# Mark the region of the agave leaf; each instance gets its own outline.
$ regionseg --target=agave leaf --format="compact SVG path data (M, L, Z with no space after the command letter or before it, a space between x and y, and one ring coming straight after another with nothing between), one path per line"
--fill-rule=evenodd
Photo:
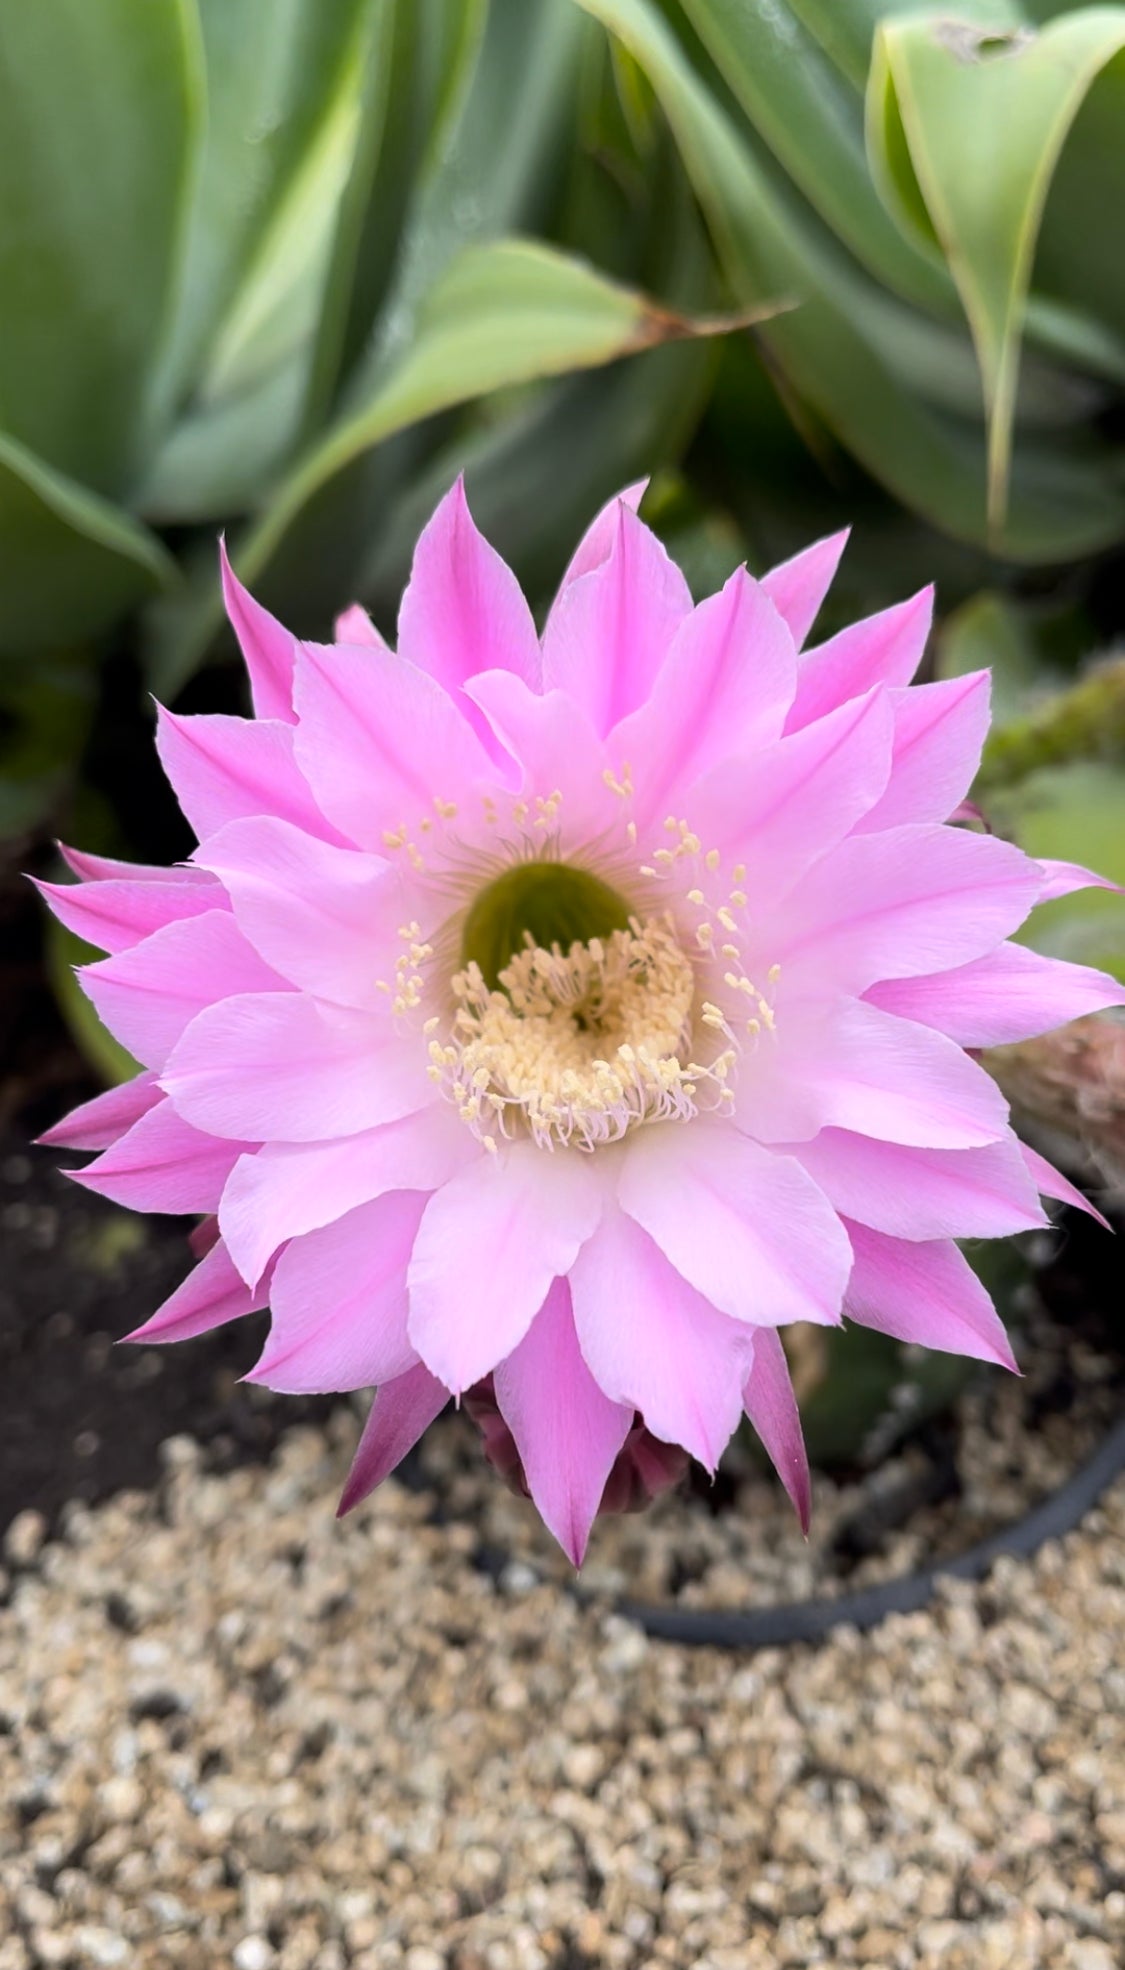
M700 82L675 38L647 0L579 0L582 5L622 39L646 69L674 130L685 164L712 230L726 276L736 297L749 303L766 294L792 293L802 304L758 331L789 382L859 460L895 495L956 538L977 542L988 536L983 435L975 425L931 412L919 396L915 377L904 374L893 331L896 315L907 330L919 319L868 281L848 258L808 224L797 201L780 195L719 105ZM1121 537L1125 527L1125 494L1111 453L1091 443L1054 441L1047 447L1024 445L1006 520L994 544L1011 559L1052 562L1091 553Z
M874 36L878 25L890 11L897 15L934 12L934 0L898 0L889 8L886 0L788 0L788 8L818 41L836 65L861 90L867 79ZM957 0L957 18L987 26L1006 26L1016 24L1018 12L1013 0ZM1052 0L1038 0L1053 13L1064 10Z
M341 117L340 98L355 86L354 72L366 21L381 0L289 0L280 23L276 0L197 0L206 68L207 118L193 201L173 337L162 365L160 397L170 407L194 384L226 316L255 313L249 296L283 246L287 206L298 214ZM314 215L317 226L331 215Z
M916 302L948 311L951 299L949 277L927 242L905 234L892 222L873 185L865 156L862 97L833 67L791 8L772 0L683 0L684 10L745 113L814 208L876 278Z
M0 426L52 466L111 496L125 489L144 446L153 353L164 329L173 286L197 135L201 92L199 54L188 0L37 0L4 8L0 92Z
M176 566L153 535L117 508L56 471L15 441L0 436L0 652L9 657L47 650L100 633L141 598L176 579Z
M939 241L966 308L980 366L988 425L988 520L995 535L1003 524L1008 497L1022 326L1038 232L1050 184L1068 133L1093 82L1125 45L1125 8L1096 6L1049 24L1039 33L1023 28L999 33L938 17L884 21L877 36L868 93L870 156L885 194L909 236Z
M460 98L477 60L488 0L453 6L450 0L376 0L370 11L359 129L352 169L338 208L330 261L305 396L303 427L306 438L321 424L335 397L340 380L369 341L392 278L406 218L426 155L440 153Z

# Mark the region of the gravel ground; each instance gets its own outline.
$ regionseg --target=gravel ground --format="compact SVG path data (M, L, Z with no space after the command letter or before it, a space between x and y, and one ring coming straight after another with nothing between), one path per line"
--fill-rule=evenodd
M0 1617L0 1970L53 1965L199 1966L199 1970L656 1970L772 1970L835 1963L975 1970L1119 1970L1125 1954L1125 1484L1074 1535L1027 1567L1004 1562L981 1588L953 1587L931 1614L892 1619L867 1639L842 1630L827 1647L732 1657L647 1641L598 1600L583 1606L519 1557L496 1579L479 1563L478 1532L464 1519L433 1523L433 1498L392 1483L339 1528L332 1507L357 1425L340 1411L324 1431L294 1430L268 1467L207 1474L191 1441L169 1441L159 1490L66 1509L61 1538L43 1544L43 1520L25 1512L7 1534L10 1601Z

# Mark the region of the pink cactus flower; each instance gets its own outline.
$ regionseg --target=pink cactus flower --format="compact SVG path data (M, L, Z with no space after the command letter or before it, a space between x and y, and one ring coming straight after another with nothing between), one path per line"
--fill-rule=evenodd
M144 1072L71 1115L46 1140L102 1153L76 1179L127 1207L208 1216L191 1276L133 1339L182 1340L269 1304L273 1324L251 1378L279 1391L378 1389L342 1502L352 1506L397 1464L451 1398L468 1397L495 1463L526 1491L575 1564L600 1506L626 1505L674 1480L688 1455L712 1471L745 1411L806 1520L808 1467L778 1330L790 1322L854 1320L906 1340L1013 1366L1003 1326L954 1239L1000 1236L1045 1223L1039 1195L1076 1198L1064 1179L1018 1144L998 1088L966 1050L1019 1039L1124 998L1115 980L1007 942L1041 898L1097 878L1034 862L1009 843L950 823L970 789L988 720L988 675L911 686L931 622L929 591L804 648L845 539L825 539L758 581L742 570L700 604L637 511L637 486L602 511L578 548L540 637L514 576L476 529L458 484L421 534L392 652L360 609L348 610L331 647L297 641L223 569L228 612L250 671L254 717L160 715L159 755L200 845L184 867L133 867L69 852L77 884L43 885L59 918L110 955L82 971L84 990Z

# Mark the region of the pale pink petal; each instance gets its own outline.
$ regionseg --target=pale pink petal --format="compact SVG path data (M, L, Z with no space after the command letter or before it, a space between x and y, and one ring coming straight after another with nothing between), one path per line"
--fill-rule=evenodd
M798 648L803 645L831 584L849 537L849 528L821 539L771 570L762 577L762 585L787 624Z
M609 1399L592 1375L579 1349L566 1280L556 1278L525 1336L495 1371L495 1398L514 1440L531 1495L545 1523L576 1567L581 1565L592 1521L596 1517L610 1472L633 1423L633 1410Z
M604 1172L594 1168L597 1158L563 1151L551 1155L529 1143L512 1144L469 1165L431 1198L423 1217L410 1270L410 1337L419 1355L452 1391L458 1394L491 1371L518 1345L546 1296L553 1279L568 1272L578 1252L595 1227L601 1210Z
M571 698L557 688L538 694L510 672L494 671L475 678L467 687L468 695L480 706L498 740L522 770L519 790L529 803L531 817L539 813L535 803L557 792L562 796L552 833L564 851L572 852L620 821L620 800L607 785L608 755L585 713ZM512 832L512 823L501 805L498 835Z
M358 1207L335 1223L289 1242L277 1261L270 1294L271 1327L262 1356L245 1379L284 1393L325 1393L371 1387L403 1376L417 1358L407 1338L407 1266L426 1199L419 1194L398 1192Z
M828 979L843 992L863 992L878 981L946 970L986 954L1022 923L1034 902L1039 882L1038 867L1009 842L944 826L920 824L847 839L818 862L790 894L772 927L776 961L806 979Z
M386 833L405 826L413 833L424 819L433 822L438 802L455 805L468 797L477 781L489 775L488 756L468 721L439 683L414 663L383 649L340 646L322 651L305 644L298 658L295 699L299 720L295 743L297 761L313 790L319 807L348 839L367 849L384 850Z
M601 565L609 558L617 534L618 507L622 504L635 514L638 510L649 482L646 478L633 483L606 502L582 538L562 578L559 593L573 582Z
M1045 1158L1025 1144L1020 1144L1021 1151L1031 1179L1040 1193L1056 1201L1062 1202L1089 1215L1109 1232L1114 1228L1089 1199Z
M1111 890L1122 894L1121 886L1112 880L1075 863L1042 857L1036 864L1043 874L1037 902L1047 902L1092 887Z
M163 1098L152 1074L142 1073L78 1106L40 1136L37 1141L44 1146L78 1150L102 1150L114 1143L144 1114Z
M691 611L691 595L683 578L651 531L619 502L613 545L607 560L563 589L548 618L543 637L544 688L560 688L582 705L597 731L603 734L647 699L678 627Z
M232 822L199 851L200 861L220 878L229 896L238 928L260 957L292 984L336 1003L363 1008L378 1004L380 978L384 995L397 984L395 961L406 948L396 933L405 916L401 880L382 857L325 843L282 820L263 817ZM250 985L232 984L230 992L255 989Z
M226 1179L247 1143L219 1140L190 1126L175 1111L167 1099L143 1115L120 1139L82 1170L68 1172L74 1181L115 1202L135 1210L171 1214L216 1212Z
M853 1223L848 1225L856 1260L845 1303L845 1315L861 1324L899 1340L994 1363L1019 1372L1006 1332L983 1285L955 1244L946 1241L921 1243L900 1241Z
M738 568L721 592L705 600L680 623L647 699L614 726L605 743L618 773L627 762L636 788L634 811L640 824L665 815L676 800L711 767L733 755L748 755L778 738L796 686L796 656L792 636L760 584Z
M1008 1108L994 1080L955 1044L937 1031L896 1017L862 1001L841 999L820 1009L791 1007L779 1018L776 1033L743 1060L734 1092L738 1125L759 1141L787 1146L808 1141L828 1126L924 1148L966 1149L1001 1140L1008 1134Z
M294 728L278 721L251 720L219 714L180 716L158 706L157 748L163 767L188 822L201 843L231 822L248 816L278 815L317 836L335 841L341 838L319 809L294 757Z
M216 1135L251 1141L319 1141L358 1133L414 1111L432 1098L432 1086L426 1076L424 1046L404 1044L389 1013L368 1013L321 1003L301 994L243 994L206 1009L193 1020L172 1054L161 1083L185 1118Z
M225 894L216 880L188 884L175 879L175 871L168 871L168 881L109 879L86 883L58 884L32 879L53 913L66 928L95 947L113 953L126 950L165 925L225 906Z
M427 1107L384 1126L335 1141L300 1143L271 1142L237 1163L225 1188L219 1212L224 1239L239 1269L248 1281L257 1281L272 1254L287 1240L331 1223L350 1210L392 1190L433 1191L449 1180L462 1166L485 1153L450 1104L434 1098Z
M80 969L78 980L106 1026L134 1057L151 1069L161 1069L189 1022L205 1007L234 994L285 990L285 983L254 951L227 910L212 910L196 917L169 924L130 949Z
M708 848L716 848L727 865L742 863L745 874L739 880L758 912L766 899L783 895L814 861L839 844L882 793L889 773L893 723L887 694L879 688L746 759L728 760L695 786L690 803L690 824Z
M364 645L386 650L388 646L367 612L359 603L351 605L336 618L334 626L334 641L339 644Z
M607 1398L640 1411L648 1431L663 1441L679 1444L712 1473L737 1426L753 1343L749 1329L716 1310L672 1266L649 1234L616 1206L608 1204L596 1232L579 1253L569 1277L579 1344L587 1366Z
M296 640L238 581L227 557L225 542L220 540L220 560L224 601L229 620L239 643L249 676L254 713L258 719L293 720L292 697Z
M221 1240L206 1252L184 1282L147 1321L124 1338L130 1341L163 1344L192 1338L266 1307L269 1291L268 1281L255 1292L250 1290L235 1270Z
M1125 988L1114 978L1096 970L1045 956L1022 945L1008 943L970 964L926 976L877 983L867 995L870 1001L894 1013L939 1028L963 1046L976 1048L1013 1043L1040 1034L1091 1012L1125 1004Z
M531 613L515 576L474 525L460 478L439 506L417 542L409 584L402 599L398 625L398 654L433 677L461 705L460 690L472 676L493 669L509 670L537 689L542 679L539 641ZM464 706L465 713L487 744L490 737L487 726L475 708Z
M99 856L72 848L60 841L56 845L64 863L83 881L103 881L109 879L120 879L163 883L176 882L207 885L213 881L206 872L190 864L176 864L167 866L138 864L115 858Z
M802 660L794 703L787 723L791 731L878 684L902 686L910 683L922 658L932 622L933 589L929 586L911 598L848 627L824 643L806 652Z
M793 1151L841 1214L890 1235L911 1240L929 1240L950 1237L997 1237L1042 1226L1046 1221L1015 1138L964 1150L933 1150L876 1140L861 1134L830 1128Z
M916 822L945 821L954 815L976 776L990 717L990 673L982 672L893 692L895 728L890 782L883 796L858 825L863 832Z
M743 1393L745 1412L768 1454L796 1510L802 1530L807 1536L811 1512L811 1488L808 1458L798 1409L783 1345L777 1332L759 1327L753 1337L753 1360Z
M727 1127L696 1121L689 1127L649 1127L638 1131L624 1144L618 1194L621 1207L647 1231L678 1272L721 1312L754 1325L775 1326L799 1319L835 1324L852 1260L847 1238L827 1199L792 1156L768 1152Z
M338 1516L344 1516L373 1491L407 1454L447 1404L450 1392L419 1362L403 1375L379 1388L370 1411L338 1506Z

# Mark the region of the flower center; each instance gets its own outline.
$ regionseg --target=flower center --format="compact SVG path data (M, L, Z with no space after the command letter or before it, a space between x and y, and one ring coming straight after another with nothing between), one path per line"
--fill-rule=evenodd
M559 865L529 864L505 873L468 914L462 943L467 962L451 983L456 1008L449 1039L430 1043L430 1071L486 1146L495 1149L498 1137L528 1136L541 1147L593 1149L646 1122L690 1119L700 1106L700 1083L705 1083L714 1105L726 1098L725 1081L734 1056L729 1048L704 1065L691 1058L697 994L696 972L679 943L670 915L617 921L626 907L613 891L590 874ZM558 928L572 924L586 933L564 942ZM607 926L600 932L589 929L591 917Z
M566 952L575 944L606 938L629 927L630 911L624 899L598 877L581 868L550 860L527 860L510 867L479 894L468 911L463 928L461 954L464 967L476 963L487 986L495 989L507 964L530 945L550 952L556 945Z

